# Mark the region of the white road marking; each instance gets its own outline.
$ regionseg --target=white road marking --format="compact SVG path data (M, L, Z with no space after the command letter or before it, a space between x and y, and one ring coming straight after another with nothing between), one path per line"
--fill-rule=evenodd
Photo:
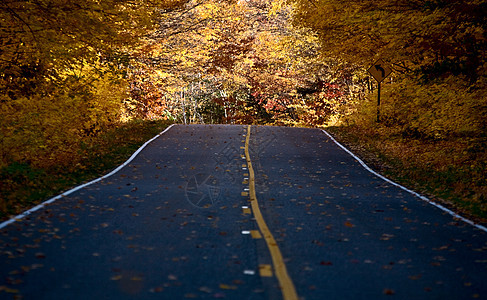
M38 210L53 202L85 187L100 181L109 177L113 175L119 171L133 160L147 145L160 136L166 132L176 124L172 124L163 131L145 143L135 152L132 155L128 160L118 167L111 172L103 176L89 182L76 187L52 198L8 220L1 223L0 225L0 229L4 228L10 224L20 220Z
M487 228L468 219L454 212L439 204L432 201L426 197L421 195L420 194L409 189L381 175L373 170L369 167L359 158L349 150L337 141L326 131L322 129L323 132L336 144L350 155L356 160L368 171L385 181L421 199L438 208L456 218L483 231L487 232Z

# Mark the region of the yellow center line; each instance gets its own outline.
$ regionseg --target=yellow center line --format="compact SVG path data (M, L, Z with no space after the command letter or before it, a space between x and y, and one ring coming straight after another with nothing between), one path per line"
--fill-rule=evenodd
M294 285L287 271L282 255L278 246L264 219L260 210L256 195L255 184L255 174L252 165L249 153L249 143L251 130L251 126L249 124L245 142L245 154L247 162L247 166L249 173L249 189L251 205L253 213L259 228L265 240L271 255L275 273L280 285L284 300L297 300L298 298Z

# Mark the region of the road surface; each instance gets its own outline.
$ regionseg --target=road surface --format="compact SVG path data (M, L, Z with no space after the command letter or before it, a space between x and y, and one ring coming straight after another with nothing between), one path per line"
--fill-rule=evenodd
M474 227L366 170L360 163L338 146L322 130L257 126L176 125L150 143L128 164L112 175L75 191L0 229L0 299L152 299L390 299L487 299L487 233L480 227Z

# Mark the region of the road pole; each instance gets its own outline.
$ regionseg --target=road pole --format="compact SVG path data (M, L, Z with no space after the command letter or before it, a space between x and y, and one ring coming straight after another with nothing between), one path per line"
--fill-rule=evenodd
M381 84L382 83L378 82L378 96L377 100L378 98L377 105L377 123L381 122L380 121L380 98L381 88Z
M381 83L383 80L391 74L392 70L382 59L378 59L368 70L368 71L374 78L378 83L378 91L377 112L377 123L381 122L380 121L380 101Z

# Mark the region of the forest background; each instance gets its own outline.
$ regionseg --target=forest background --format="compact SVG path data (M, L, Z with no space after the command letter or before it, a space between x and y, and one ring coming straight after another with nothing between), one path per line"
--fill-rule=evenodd
M487 5L484 1L422 0L345 1L325 0L136 0L131 1L103 0L66 1L62 0L3 0L0 5L0 218L4 219L69 187L113 168L141 143L172 122L189 123L263 124L292 126L325 127L383 173L465 214L481 220L487 219L487 135L487 77L486 47ZM393 73L382 84L381 120L376 120L377 85L366 69L380 58L392 67Z

